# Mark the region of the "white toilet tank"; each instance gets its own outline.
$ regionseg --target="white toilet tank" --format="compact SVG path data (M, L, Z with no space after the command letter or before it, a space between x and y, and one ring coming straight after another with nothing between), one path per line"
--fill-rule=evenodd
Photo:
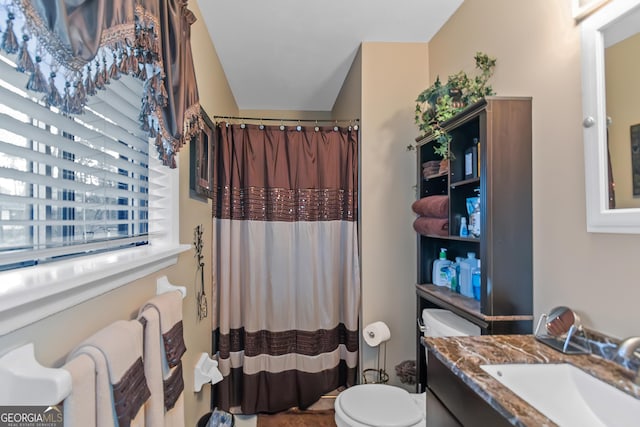
M430 337L463 336L470 336L481 335L481 331L480 327L447 310L441 309L424 309L422 313L422 317L425 328L424 335Z

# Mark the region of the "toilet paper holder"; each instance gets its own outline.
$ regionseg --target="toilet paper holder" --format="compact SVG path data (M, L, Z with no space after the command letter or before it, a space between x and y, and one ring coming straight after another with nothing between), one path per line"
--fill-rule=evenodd
M390 338L390 331L388 327L384 322L379 321L367 325L363 330L363 336L366 343L371 347L377 348L377 357L376 368L363 369L363 383L369 383L386 384L389 380L389 376L386 371L386 343ZM383 367L380 366L380 346L383 346ZM372 379L368 381L368 375L373 375Z
M194 368L194 392L200 392L204 384L208 383L215 384L223 380L222 374L218 368L218 361L211 359L207 353L203 352L200 357Z

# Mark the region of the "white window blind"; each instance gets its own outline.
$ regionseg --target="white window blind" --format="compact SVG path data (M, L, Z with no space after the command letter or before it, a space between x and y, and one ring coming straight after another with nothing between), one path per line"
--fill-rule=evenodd
M146 133L139 128L138 118L142 87L142 82L127 76L112 81L106 90L91 98L82 115L68 117L42 103L42 94L29 93L24 89L28 76L15 71L10 61L0 56L0 270L41 263L67 256L148 244L151 217L164 218L160 212L150 216L150 194L156 191L162 192L162 184L149 185L149 143Z

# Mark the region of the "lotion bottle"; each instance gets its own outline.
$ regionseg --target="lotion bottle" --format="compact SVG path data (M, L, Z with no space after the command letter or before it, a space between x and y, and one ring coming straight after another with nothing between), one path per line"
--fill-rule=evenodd
M439 258L433 262L433 267L432 278L433 284L440 286L449 286L448 273L448 268L451 264L451 261L446 259L446 248L440 248Z

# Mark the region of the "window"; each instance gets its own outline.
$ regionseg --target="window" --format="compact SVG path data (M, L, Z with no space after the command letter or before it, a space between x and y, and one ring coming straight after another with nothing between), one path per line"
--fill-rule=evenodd
M0 336L116 288L175 264L180 253L190 249L190 245L180 245L178 240L179 188L178 170L163 166L153 142L139 126L138 121L142 82L127 76L111 82L107 89L90 98L83 114L69 118L44 105L40 95L24 92L28 76L15 71L10 61L0 55Z
M21 89L26 76L11 70L9 63L3 62L3 78L0 82L0 270L32 265L74 255L148 243L149 197L149 142L137 123L142 84L130 77L127 84L116 80L100 96L90 100L82 115L66 117L55 109L45 106L43 101Z

